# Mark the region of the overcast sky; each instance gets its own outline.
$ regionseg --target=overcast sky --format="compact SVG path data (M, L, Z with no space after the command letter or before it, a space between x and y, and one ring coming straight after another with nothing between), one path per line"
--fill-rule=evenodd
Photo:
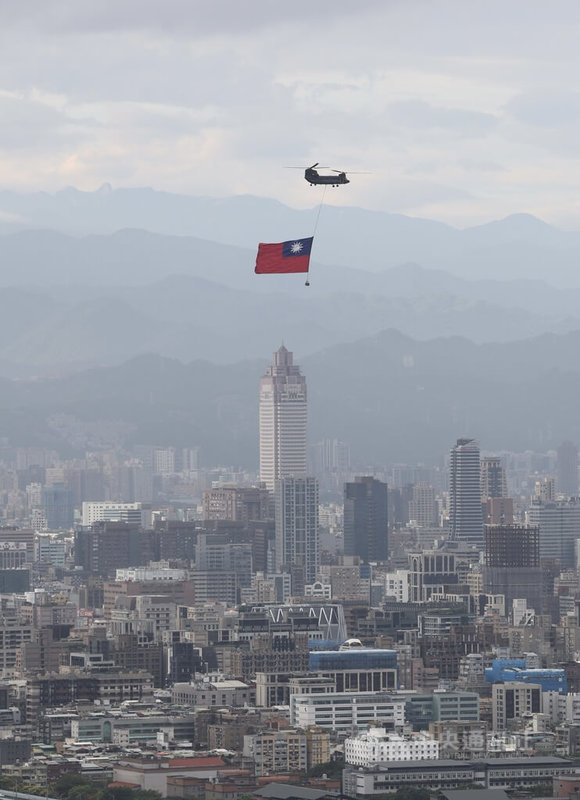
M327 193L330 202L428 217L463 226L526 210L562 227L580 229L580 3L576 0L202 0L0 0L0 188L53 191L70 184L90 191L109 181L114 186L144 186L196 195L258 194L298 207L311 206L323 190L307 186L299 172L282 169L286 165L307 165L317 161L329 167L372 171L372 175L353 175L351 185Z

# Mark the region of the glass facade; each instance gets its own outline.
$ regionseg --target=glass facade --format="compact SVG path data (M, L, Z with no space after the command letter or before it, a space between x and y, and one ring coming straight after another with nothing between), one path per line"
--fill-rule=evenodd
M325 651L311 652L309 658L309 670L314 671L345 671L364 670L397 669L397 652L393 650L361 649L348 651Z

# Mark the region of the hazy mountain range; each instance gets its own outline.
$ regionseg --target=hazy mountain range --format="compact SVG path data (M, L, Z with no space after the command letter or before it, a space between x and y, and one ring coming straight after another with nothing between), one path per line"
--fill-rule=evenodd
M44 444L71 452L81 446L69 428L106 421L120 425L118 436L130 443L201 444L205 463L235 463L252 467L257 461L257 383L272 353L282 341L294 351L309 381L310 440L336 436L350 443L358 462L437 460L459 434L479 435L484 449L547 449L565 438L580 439L576 399L580 389L580 234L562 232L524 214L462 232L438 223L357 209L325 207L315 246L310 288L304 288L303 276L254 276L255 244L308 234L313 212L292 210L274 201L245 197L222 200L183 197L145 190L103 190L94 194L68 189L55 195L0 193L0 375L18 380L0 379L0 434L13 444ZM53 418L64 413L69 421L60 427Z
M463 230L436 222L393 214L326 204L323 209L313 252L316 260L322 263L375 271L409 262L416 262L427 268L441 268L463 277L508 279L549 277L550 282L563 286L580 286L580 232L561 231L529 215L523 214ZM5 232L36 228L46 228L77 235L109 234L124 228L136 228L174 236L189 236L254 249L258 241L278 241L312 234L321 193L316 188L311 190L312 208L307 210L292 209L274 200L249 196L225 198L191 197L144 189L113 189L107 185L95 192L82 192L71 187L52 195L44 193L23 194L7 191L0 192L0 227ZM281 174L281 194L287 176Z
M139 230L126 230L108 235L91 235L79 238L50 231L25 231L0 237L0 306L5 310L0 318L0 374L22 376L52 373L89 366L118 363L137 354L151 352L190 361L199 357L224 363L259 356L285 339L300 356L337 344L394 328L419 339L458 334L477 342L514 340L549 332L563 333L580 328L580 288L564 290L533 280L469 280L409 263L374 273L352 268L317 264L312 268L311 287L306 290L301 276L254 276L254 251L193 238L161 235Z
M579 332L558 336L550 334L524 342L478 345L458 337L419 342L392 330L346 345L337 345L303 359L301 365L309 383L309 440L336 437L350 443L356 462L367 464L403 461L437 461L459 435L477 435L485 449L548 449L567 437L580 439L577 399L580 393ZM123 422L127 430L118 444L153 443L200 445L205 464L233 463L255 468L257 461L257 386L269 358L219 366L200 360L187 365L157 356L142 356L115 367L96 369L57 379L33 381L0 380L0 436L26 444L40 444L70 451L75 441L66 432L66 426L57 430L49 421L54 414L64 414L81 426L98 421Z

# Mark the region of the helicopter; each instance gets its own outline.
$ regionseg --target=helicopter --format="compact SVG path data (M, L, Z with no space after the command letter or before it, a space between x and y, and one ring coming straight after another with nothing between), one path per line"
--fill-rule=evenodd
M318 162L306 168L304 174L305 180L311 185L329 185L335 187L350 183L346 171L331 169L331 172L337 173L336 176L332 175L321 175L316 168L318 166ZM293 169L304 169L304 167L286 167ZM367 173L355 173L358 174L369 174ZM330 168L321 168L325 170Z
M347 184L350 182L346 176L346 172L332 169L331 171L337 173L336 177L333 175L320 175L316 168L318 166L318 162L310 167L306 168L304 175L306 181L312 185L330 185L334 187L340 185Z

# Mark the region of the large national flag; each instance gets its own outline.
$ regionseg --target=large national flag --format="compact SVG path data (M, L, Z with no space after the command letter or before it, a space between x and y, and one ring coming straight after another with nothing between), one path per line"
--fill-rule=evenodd
M255 269L255 274L296 273L307 273L309 269L309 261L313 237L308 237L275 244L265 243L259 243Z

